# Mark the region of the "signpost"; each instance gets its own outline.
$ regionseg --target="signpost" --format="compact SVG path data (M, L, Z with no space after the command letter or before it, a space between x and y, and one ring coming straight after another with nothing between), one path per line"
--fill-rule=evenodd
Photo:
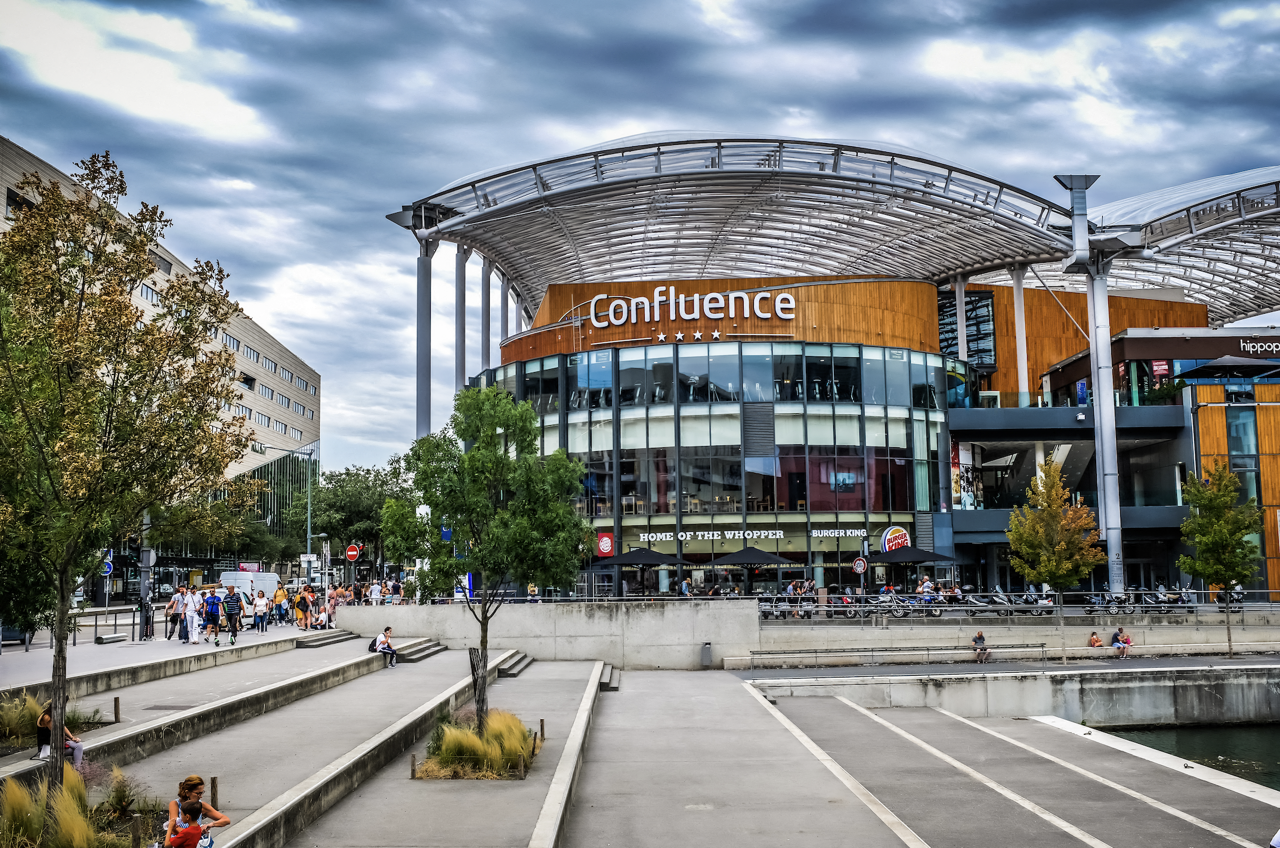
M865 558L859 556L854 559L852 563L852 568L855 573L861 575L867 570L868 562Z
M306 571L308 584L314 584L315 564L318 556L314 554L301 554L300 561L303 565Z
M357 545L353 544L346 549L346 557L349 561L353 562L358 559L360 553L360 549Z

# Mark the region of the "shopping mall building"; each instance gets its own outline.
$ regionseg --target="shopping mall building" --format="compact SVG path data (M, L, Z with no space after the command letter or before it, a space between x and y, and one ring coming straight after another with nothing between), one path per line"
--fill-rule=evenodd
M418 238L418 434L430 433L431 265L448 257L456 273L455 386L498 384L541 415L544 452L564 448L588 469L579 509L596 524L600 546L580 585L601 594L667 591L677 578L771 590L778 581L812 576L820 586L912 584L918 571L986 589L1019 587L1004 531L1044 457L1058 461L1076 498L1096 508L1109 559L1089 581L1150 585L1177 580L1183 481L1218 462L1228 462L1265 511L1261 586L1280 587L1280 332L1270 328L1222 329L1225 323L1280 310L1280 167L1217 177L1089 209L1087 176L1061 176L1062 195L1052 200L916 151L869 143L659 132L466 177L388 216ZM465 264L473 251L482 255L481 374L465 373ZM853 569L856 557L907 542L955 562ZM679 555L693 566L640 572L611 565L612 555L635 546ZM777 553L794 567L717 569L707 562L748 545ZM491 361L490 314L494 276L499 284L500 361ZM1232 370L1223 364L1180 377L1225 355L1254 360Z

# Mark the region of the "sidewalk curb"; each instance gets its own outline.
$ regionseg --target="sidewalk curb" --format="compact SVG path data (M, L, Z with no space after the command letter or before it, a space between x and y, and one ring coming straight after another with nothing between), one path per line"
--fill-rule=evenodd
M67 696L74 700L89 695L258 657L271 655L294 649L297 639L290 637L259 643L223 648L166 659L131 665L124 665L85 674L72 676L67 679ZM0 699L11 699L26 692L41 702L50 698L51 681L39 681L0 690ZM191 648L183 646L190 653Z
M529 848L556 848L560 841L569 809L571 805L591 724L595 702L599 693L599 682L604 666L602 661L597 660L588 679L588 683L555 772L545 801L529 843Z
M366 653L330 667L310 672L148 722L132 726L86 742L84 750L86 757L119 765L133 763L236 723L255 717L335 687L383 668L386 663L386 655ZM0 769L0 778L39 779L47 770L45 761L25 760ZM409 647L428 640L418 639L404 643Z
M316 774L268 802L233 828L238 831L221 844L226 848L282 848L304 828L409 748L430 733L439 719L473 696L472 677L468 676L381 732L319 770ZM487 678L490 682L496 679L498 665L510 657L515 651L504 651L488 663Z

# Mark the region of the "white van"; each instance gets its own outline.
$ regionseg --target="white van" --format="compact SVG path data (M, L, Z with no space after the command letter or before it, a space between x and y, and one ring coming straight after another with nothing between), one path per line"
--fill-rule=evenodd
M264 592L266 598L271 599L281 582L279 575L271 572L253 572L236 571L232 572L222 572L219 576L219 582L224 589L230 590L234 587L239 592L255 599L258 591Z

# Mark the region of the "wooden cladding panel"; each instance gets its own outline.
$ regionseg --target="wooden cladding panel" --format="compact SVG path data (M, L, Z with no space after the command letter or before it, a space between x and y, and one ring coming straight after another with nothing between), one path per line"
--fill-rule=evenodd
M502 349L503 363L560 353L590 350L612 345L635 346L660 343L657 334L665 334L667 343L675 342L675 332L684 332L684 343L718 341L711 336L718 329L721 341L805 341L821 343L857 343L938 352L936 288L930 283L876 280L856 281L831 285L808 285L772 291L773 298L786 291L796 298L795 319L730 317L726 306L723 319L671 320L669 306L664 303L658 320L640 321L602 328L592 326L588 317L577 330L570 326L553 326L507 343ZM651 297L660 283L629 283L597 286L576 285L551 286L534 325L542 326L558 321L565 312L603 292L615 297ZM787 277L766 279L671 282L678 294L691 295L785 285ZM702 332L702 338L694 340L694 332ZM693 308L686 300L686 312ZM590 316L584 307L580 314Z
M1256 408L1259 449L1262 454L1280 454L1280 406L1260 406ZM1280 403L1280 385L1258 384L1255 387L1255 400L1260 403ZM1280 499L1270 502L1280 504Z
M1225 418L1225 409L1221 407L1202 407L1197 414L1199 422L1200 453L1204 457L1215 455L1225 455L1227 451L1227 436ZM1195 401L1203 403L1222 402L1225 396L1223 386L1195 386ZM1203 468L1206 473L1211 466L1202 463Z
M1089 330L1087 295L1075 292L1055 292L1057 299L1049 292L1028 282L1024 287L1024 307L1027 331L1028 378L1030 391L1034 394L1040 390L1040 376L1054 364L1087 349L1089 341L1072 322L1068 312L1085 332ZM1113 293L1109 296L1111 333L1134 327L1207 327L1207 307L1203 305L1118 296ZM991 377L991 390L1018 392L1017 362L1013 289L1009 286L970 284L968 291L993 291L997 359L1000 367Z
M1274 507L1280 505L1280 455L1261 455L1259 459L1260 467L1260 486L1259 495L1261 504ZM1280 548L1275 548L1275 552L1280 556Z

